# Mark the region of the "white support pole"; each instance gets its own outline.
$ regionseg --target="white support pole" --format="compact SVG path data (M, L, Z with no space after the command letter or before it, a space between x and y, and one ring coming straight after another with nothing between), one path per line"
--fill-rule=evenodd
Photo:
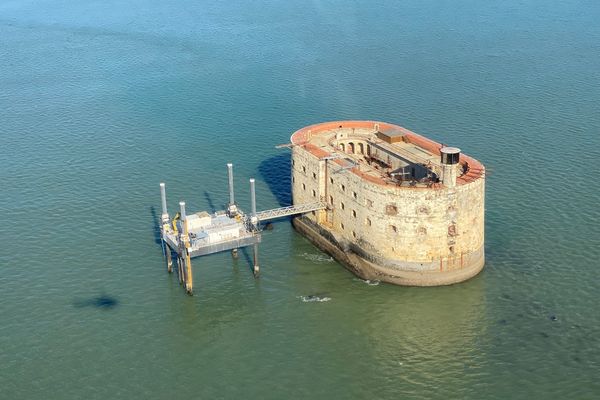
M251 202L251 214L252 218L256 218L256 206L255 187L255 179L251 178L253 179L250 179Z
M232 162L227 164L228 171L229 193L229 203L227 209L227 211L230 217L235 217L238 213L237 207L235 204L234 190L233 171L233 166Z
M166 196L165 183L160 183L161 200L162 210L162 217L164 218L165 214L166 215L168 219L168 212L167 207Z
M164 235L165 237L165 231L168 227L169 221L169 217L167 208L166 197L165 183L160 182L161 203L162 209L160 231L161 229L161 244L163 255L167 261L167 268L168 272L172 272L171 261L171 256L169 246L165 242Z
M235 202L234 195L234 191L233 170L233 166L232 162L227 164L228 172L229 192L229 204L230 206L234 204Z
M183 224L186 219L186 208L185 210L186 203L182 201L183 202L179 202L180 208L180 218Z

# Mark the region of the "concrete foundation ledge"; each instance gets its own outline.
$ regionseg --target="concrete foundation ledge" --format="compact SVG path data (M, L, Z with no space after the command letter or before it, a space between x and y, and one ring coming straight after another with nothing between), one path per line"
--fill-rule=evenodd
M443 270L443 262L440 270L426 269L422 271L414 271L415 262L407 262L403 271L402 266L403 262L395 260L392 267L373 262L366 259L366 254L358 255L364 252L354 244L338 238L332 233L305 217L296 217L291 221L294 227L320 249L329 254L337 260L349 270L362 279L377 280L403 286L435 286L448 285L465 281L477 275L484 267L485 259L483 247L465 257L467 261L460 267ZM376 257L369 257L370 260L376 260ZM382 262L381 264L390 264Z

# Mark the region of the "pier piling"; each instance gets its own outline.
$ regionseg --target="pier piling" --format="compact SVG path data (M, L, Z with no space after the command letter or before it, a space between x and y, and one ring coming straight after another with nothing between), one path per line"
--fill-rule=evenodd
M188 294L193 294L193 282L192 267L189 252L190 243L189 242L189 237L188 224L185 206L185 202L180 202L180 213L183 230L181 237L182 248L181 251L181 256L183 263L183 272L185 287Z
M165 230L168 228L169 220L169 216L167 208L165 183L160 183L161 203L162 209L160 226L161 236L161 244L163 255L165 259L167 264L167 268L168 272L172 272L171 261L171 255L170 250L164 239Z
M254 244L253 249L253 272L255 277L258 277L259 275L258 253L258 244Z
M251 222L255 230L258 230L258 222L256 208L255 182L255 179L250 179L251 203ZM258 245L256 242L253 247L253 272L255 277L258 277L259 273L258 256Z

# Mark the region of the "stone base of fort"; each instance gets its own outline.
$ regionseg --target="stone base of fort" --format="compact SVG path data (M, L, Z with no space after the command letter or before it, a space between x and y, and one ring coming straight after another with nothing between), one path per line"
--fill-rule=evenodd
M464 257L459 265L446 266L445 271L443 261L438 261L425 263L405 262L394 260L393 264L385 265L387 261L374 259L368 260L365 252L356 245L339 239L331 232L305 217L296 217L292 221L294 227L320 249L329 254L360 278L367 280L377 280L398 285L409 286L435 286L448 285L465 281L477 275L483 268L485 260L483 248Z

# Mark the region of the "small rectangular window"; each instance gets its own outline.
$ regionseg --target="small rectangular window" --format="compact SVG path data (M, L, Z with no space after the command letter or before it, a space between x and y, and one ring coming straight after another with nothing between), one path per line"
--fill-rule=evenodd
M354 218L356 218L357 214L355 210L352 210L352 214Z
M357 235L355 231L352 231L352 234L354 238L357 238Z
M342 210L346 209L345 208L345 205L342 201L340 204Z
M345 185L342 184L341 186L341 190L344 191L345 191Z
M353 192L353 195L354 199L357 199L357 193L355 192Z
M333 184L333 178L330 178L330 183Z
M311 175L313 175L313 179L317 179L317 177L316 173L312 172L314 173Z
M344 224L342 223L340 223L340 226L343 231L344 228Z
M333 197L331 196L329 196L329 204L333 204Z
M303 190L306 190L306 186L303 182L302 186Z
M304 166L302 168L304 173L305 171L306 173L306 166Z
M397 207L397 206L393 204L388 204L385 211L386 213L386 215L392 215L390 216L397 215L398 212Z
M312 193L313 197L316 197L316 191L314 190L312 190Z
M368 218L366 218L365 223L367 226L371 226L372 224L370 219Z

